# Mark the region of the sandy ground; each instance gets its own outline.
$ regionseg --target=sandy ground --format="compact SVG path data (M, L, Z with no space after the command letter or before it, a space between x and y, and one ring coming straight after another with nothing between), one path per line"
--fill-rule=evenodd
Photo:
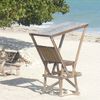
M5 48L10 49L19 50L22 55L31 61L31 64L30 64L26 66L22 65L21 69L20 74L19 76L9 75L11 76L0 76L0 100L52 100L68 100L66 99L73 100L92 100L97 99L95 100L100 100L100 45L99 41L100 37L95 37L89 36L93 38L90 39L89 37L89 39L91 42L86 41L86 38L83 44L77 66L77 70L81 72L82 74L82 76L78 78L79 89L81 94L79 96L73 95L68 96L60 97L56 95L48 94L40 94L42 93L43 83L43 76L42 78L43 70L44 68L42 63L29 35L28 32L20 31L0 30L0 43L1 49L5 44ZM67 59L74 59L77 47L78 41L72 41L71 39L67 41L67 38L61 50L61 52L63 57ZM50 79L51 84L54 80ZM64 83L64 87L65 85L67 83ZM41 42L42 42L41 38L40 41ZM98 40L98 41L95 40L99 39Z

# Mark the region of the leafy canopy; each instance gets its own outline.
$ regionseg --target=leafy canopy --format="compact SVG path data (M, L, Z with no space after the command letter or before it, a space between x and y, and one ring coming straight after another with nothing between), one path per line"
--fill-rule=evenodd
M27 25L25 26L32 24L38 24L38 25L43 23L44 22L51 21L53 19L52 15L56 12L62 12L60 13L64 14L69 11L69 7L64 0L0 0L0 27L10 26L12 24L16 22L20 23L18 24Z

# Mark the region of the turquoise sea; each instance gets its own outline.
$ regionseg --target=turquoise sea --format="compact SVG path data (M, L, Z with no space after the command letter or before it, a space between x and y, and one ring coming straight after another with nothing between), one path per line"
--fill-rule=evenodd
M88 23L89 25L88 31L91 33L99 34L100 36L100 0L65 0L65 2L67 2L69 4L70 8L70 12L65 14L64 15L60 13L56 13L54 16L54 18L53 22L55 23L59 23L67 21L76 22Z

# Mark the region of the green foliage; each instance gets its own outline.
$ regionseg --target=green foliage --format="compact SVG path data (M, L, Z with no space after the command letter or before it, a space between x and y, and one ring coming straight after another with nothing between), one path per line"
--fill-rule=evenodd
M65 2L64 0L0 0L0 27L9 26L14 23L17 22L20 24L26 25L35 24L42 24L44 22L51 21L53 19L52 15L56 12L62 12L60 13L64 14L69 11L69 7Z

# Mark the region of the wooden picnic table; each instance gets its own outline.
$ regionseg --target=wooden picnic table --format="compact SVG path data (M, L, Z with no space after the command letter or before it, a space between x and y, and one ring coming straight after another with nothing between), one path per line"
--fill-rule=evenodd
M62 85L63 81L62 80L64 79L69 83L75 88L75 92L73 93L79 94L79 91L77 83L77 76L81 75L80 73L76 72L76 66L82 44L85 32L88 25L88 24L84 23L86 24L75 23L67 22L69 23L64 23L56 25L52 25L52 26L47 28L38 30L37 32L31 33L30 34L31 37L33 41L42 60L45 67L44 69L45 69L43 76L44 78L44 89L45 93L49 88L49 90L53 90L50 88L52 88L56 85L59 84L59 95L62 96L63 94L63 89ZM61 56L59 51L62 45L65 35L68 34L73 31L80 30L78 29L83 29L82 31L82 35L81 35L77 51L76 56L74 61L63 60L63 58ZM49 46L43 46L47 43L45 43L42 45L38 44L36 38L37 37L39 36L40 37L46 37L50 38L51 41L53 45L53 47ZM59 80L50 86L48 88L47 83L47 77L51 78L55 78L59 79ZM55 41L54 38L55 37L57 36L61 36L61 39L58 46L57 46ZM70 71L68 71L66 66L72 66L72 70ZM50 64L53 63L52 71L51 72L50 68L48 64ZM74 83L70 80L69 79L69 78L73 78L74 79ZM59 64L63 65L61 66L63 67L59 68ZM56 72L55 70L56 68Z

